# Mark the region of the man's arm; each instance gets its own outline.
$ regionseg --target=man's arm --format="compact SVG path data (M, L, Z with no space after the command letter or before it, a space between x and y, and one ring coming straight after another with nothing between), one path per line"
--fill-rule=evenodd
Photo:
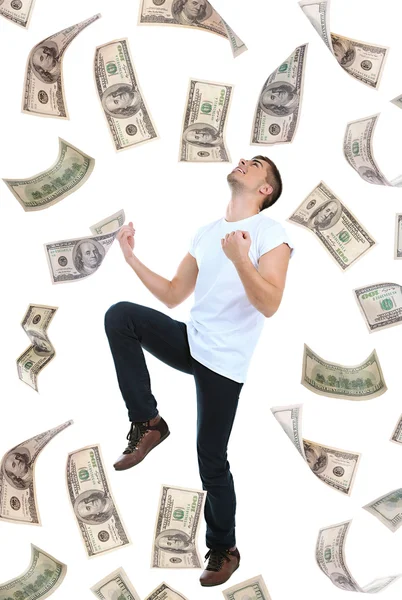
M248 299L253 306L267 318L273 316L278 309L282 299L290 256L290 247L284 243L261 256L257 270L248 256L251 241L249 233L244 231L237 231L229 234L222 241L222 247L226 254L232 261L244 286Z
M135 231L130 221L129 226L123 226L118 235L118 239L126 261L131 267L142 282L152 294L169 308L174 308L188 298L194 290L198 273L198 267L195 259L189 252L181 262L173 279L169 280L157 274L144 265L134 254L134 239Z

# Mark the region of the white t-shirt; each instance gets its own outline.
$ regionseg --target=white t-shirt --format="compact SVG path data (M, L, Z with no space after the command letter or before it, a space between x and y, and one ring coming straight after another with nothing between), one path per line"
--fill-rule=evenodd
M199 271L195 288L195 300L187 326L190 351L194 359L215 372L237 382L245 382L250 360L262 329L265 318L249 301L237 271L231 260L227 258L221 246L221 240L226 234L239 229L250 232L251 242L249 256L256 269L262 255L283 243L293 246L284 229L279 223L259 213L248 218L234 222L229 222L222 218L198 229L192 239L189 251L196 259Z

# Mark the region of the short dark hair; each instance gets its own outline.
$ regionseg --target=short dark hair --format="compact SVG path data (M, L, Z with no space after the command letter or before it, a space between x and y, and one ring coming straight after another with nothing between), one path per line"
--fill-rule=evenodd
M254 157L255 159L259 159L264 161L268 163L270 169L268 169L268 175L266 181L271 185L273 189L272 193L267 196L266 197L260 207L260 212L265 209L272 206L279 198L281 196L283 188L282 179L279 171L276 165L272 160L265 156L259 155Z

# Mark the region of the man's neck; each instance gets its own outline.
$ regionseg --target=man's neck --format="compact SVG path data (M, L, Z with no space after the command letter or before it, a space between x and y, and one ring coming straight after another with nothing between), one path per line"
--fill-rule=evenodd
M251 217L255 215L259 212L254 198L248 198L243 195L239 196L235 194L233 194L229 203L226 209L225 220L229 222L233 222L242 220Z

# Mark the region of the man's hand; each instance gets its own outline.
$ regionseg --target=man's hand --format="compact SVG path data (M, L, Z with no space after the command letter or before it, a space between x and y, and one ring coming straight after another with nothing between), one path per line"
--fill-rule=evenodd
M236 230L226 234L225 238L221 238L221 245L225 254L233 263L235 265L242 262L247 261L249 251L251 244L251 239L249 231Z
M120 230L117 236L117 240L118 240L125 259L126 260L133 256L134 244L134 240L135 230L133 227L133 223L131 222L127 225L123 225Z

